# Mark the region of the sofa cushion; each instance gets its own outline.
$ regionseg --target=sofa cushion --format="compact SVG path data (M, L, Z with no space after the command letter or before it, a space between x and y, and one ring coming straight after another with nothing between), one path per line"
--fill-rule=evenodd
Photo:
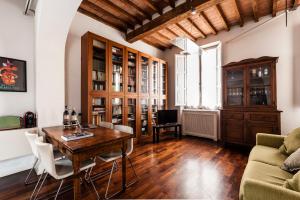
M280 152L277 148L274 148L266 146L256 145L251 151L249 157L249 161L256 161L261 162L275 166L282 166L287 157L287 156L281 153Z
M244 180L249 179L247 178L260 181L280 186L283 186L285 182L288 179L292 179L293 175L281 169L280 168L279 166L275 166L260 162L256 161L249 161L245 169L242 179L240 187L240 199L243 199L244 190Z
M284 184L284 188L285 187L292 190L300 192L300 171L298 171L293 177L292 179L287 179Z
M281 168L286 171L290 172L294 172L294 173L298 171L299 169L300 171L300 148L298 149L287 158L284 162Z
M285 137L283 145L279 148L280 152L289 155L296 151L299 147L300 149L300 127L295 129L286 136L288 137Z

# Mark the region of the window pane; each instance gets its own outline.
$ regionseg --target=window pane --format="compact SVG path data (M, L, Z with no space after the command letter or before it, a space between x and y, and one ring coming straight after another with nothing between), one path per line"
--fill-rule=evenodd
M186 69L185 71L186 65L186 57L182 55L175 55L175 82L176 85L175 90L175 105L178 106L184 106L185 104L185 100L186 90L185 92L186 86L186 79L185 75Z
M217 45L215 48L208 48L203 50L201 58L201 84L202 88L201 89L202 101L202 105L206 107L213 108L215 108L218 104L218 79L217 81L218 74L217 70L218 66Z
M187 55L187 83L186 94L187 92L186 104L187 106L198 107L200 103L200 84L199 86L200 80L200 72L199 55L197 54Z

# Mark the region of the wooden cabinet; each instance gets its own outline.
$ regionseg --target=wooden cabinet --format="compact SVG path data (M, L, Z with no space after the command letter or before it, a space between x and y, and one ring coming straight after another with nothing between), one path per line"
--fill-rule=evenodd
M248 145L255 145L257 133L262 132L274 134L280 134L280 111L277 110L276 95L276 65L278 58L276 57L263 57L256 59L249 59L233 63L223 66L223 107L221 110L221 130L222 140L226 143L234 143Z
M114 124L124 124L132 127L138 142L144 141L152 138L152 123L156 123L156 113L158 109L167 109L167 63L162 60L109 40L89 32L82 36L82 45L81 90L81 100L82 122L97 125L102 121L112 122Z

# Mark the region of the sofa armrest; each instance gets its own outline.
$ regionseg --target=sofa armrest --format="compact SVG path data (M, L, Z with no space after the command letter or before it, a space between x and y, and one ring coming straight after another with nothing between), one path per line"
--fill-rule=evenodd
M281 135L277 135L264 133L257 133L256 138L256 145L260 145L267 146L275 148L279 148L283 143L284 139L286 136Z
M300 193L292 190L287 189L282 186L275 185L264 182L251 179L247 179L244 183L244 193L243 200L291 200L300 199Z

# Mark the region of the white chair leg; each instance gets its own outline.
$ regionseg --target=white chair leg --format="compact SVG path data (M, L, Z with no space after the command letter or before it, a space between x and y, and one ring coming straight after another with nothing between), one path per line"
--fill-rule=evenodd
M27 176L24 183L26 184L24 185L27 185L35 182L29 182L30 178L35 167L38 161L38 158L35 158L35 162L34 162L33 166Z
M93 180L89 177L89 182L91 183L94 190L97 196L97 199L99 200L100 198L99 194L94 184Z
M126 155L127 158L134 173L135 178L136 179L130 182L131 183L126 184L126 187L128 187L132 185L138 181L140 179L136 173L135 168L133 166L131 159Z
M112 166L110 175L107 186L105 194L105 199L108 199L112 197L113 196L115 195L113 195L109 197L108 196L108 192L111 180L113 172L114 172L115 165L116 161L113 161L113 165Z
M45 172L45 171L44 169L38 180L33 191L31 195L30 200L32 200L34 194L43 176Z
M54 199L55 200L57 199L59 193L64 181L64 179L61 180L61 181L58 189Z
M46 173L44 178L35 196L34 200L36 200L41 189L48 175L48 173Z

